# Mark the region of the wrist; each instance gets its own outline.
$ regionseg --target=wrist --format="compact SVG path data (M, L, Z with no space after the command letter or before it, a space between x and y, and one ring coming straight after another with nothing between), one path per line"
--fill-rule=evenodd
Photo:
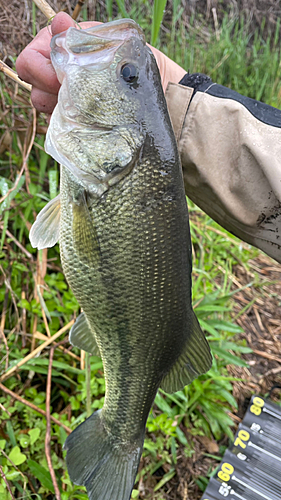
M162 52L155 48L150 46L151 49L154 55L160 72L163 89L164 93L165 93L167 86L169 82L175 83L179 83L179 81L183 78L186 73L186 71L173 61L167 56L162 53Z

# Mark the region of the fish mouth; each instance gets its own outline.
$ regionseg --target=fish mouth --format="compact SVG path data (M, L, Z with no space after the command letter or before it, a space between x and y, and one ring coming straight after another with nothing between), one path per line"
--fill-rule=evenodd
M106 67L111 63L117 49L131 38L137 39L143 45L145 45L145 39L143 31L137 23L130 19L123 19L101 24L84 30L71 27L68 30L53 37L51 41L51 59L59 80L61 84L65 74L64 68L66 64L74 64L79 66L94 65L99 69Z

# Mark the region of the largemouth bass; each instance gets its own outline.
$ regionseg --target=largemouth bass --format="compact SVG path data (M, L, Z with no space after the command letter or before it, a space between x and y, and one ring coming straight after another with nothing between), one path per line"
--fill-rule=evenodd
M142 451L147 417L159 386L168 392L176 392L211 367L211 356L207 342L200 328L191 304L191 246L188 213L178 152L163 93L157 65L151 50L147 47L141 28L131 20L120 20L85 30L71 29L52 38L51 59L61 84L57 106L53 113L46 141L46 149L61 165L60 196L51 201L38 216L30 234L32 246L40 248L54 245L59 239L62 265L67 280L83 310L69 334L71 342L82 349L101 356L103 362L106 390L104 406L75 429L65 442L67 467L73 483L86 486L90 500L128 500L133 487Z

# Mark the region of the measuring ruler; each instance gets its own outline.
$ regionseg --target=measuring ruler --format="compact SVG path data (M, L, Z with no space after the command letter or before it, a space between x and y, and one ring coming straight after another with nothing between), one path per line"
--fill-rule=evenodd
M278 440L281 444L281 408L275 404L272 403L264 399L259 396L253 396L244 418L243 420L243 424L251 429L272 439Z
M281 500L281 408L259 396L253 396L246 414L235 435L234 440L225 453L223 459L214 476L210 481L203 495L201 500L221 500L226 497L230 500Z

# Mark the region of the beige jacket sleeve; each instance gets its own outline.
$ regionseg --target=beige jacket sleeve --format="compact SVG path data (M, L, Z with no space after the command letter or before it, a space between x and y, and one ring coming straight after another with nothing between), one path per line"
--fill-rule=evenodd
M202 92L183 85L169 83L166 93L167 104L177 141L182 163L185 186L188 197L223 227L243 240L261 249L280 263L281 260L281 112L271 107L255 101L242 97L243 103L239 102L239 94L219 86L219 90L212 88L216 85L211 82ZM256 106L262 112L256 113Z

